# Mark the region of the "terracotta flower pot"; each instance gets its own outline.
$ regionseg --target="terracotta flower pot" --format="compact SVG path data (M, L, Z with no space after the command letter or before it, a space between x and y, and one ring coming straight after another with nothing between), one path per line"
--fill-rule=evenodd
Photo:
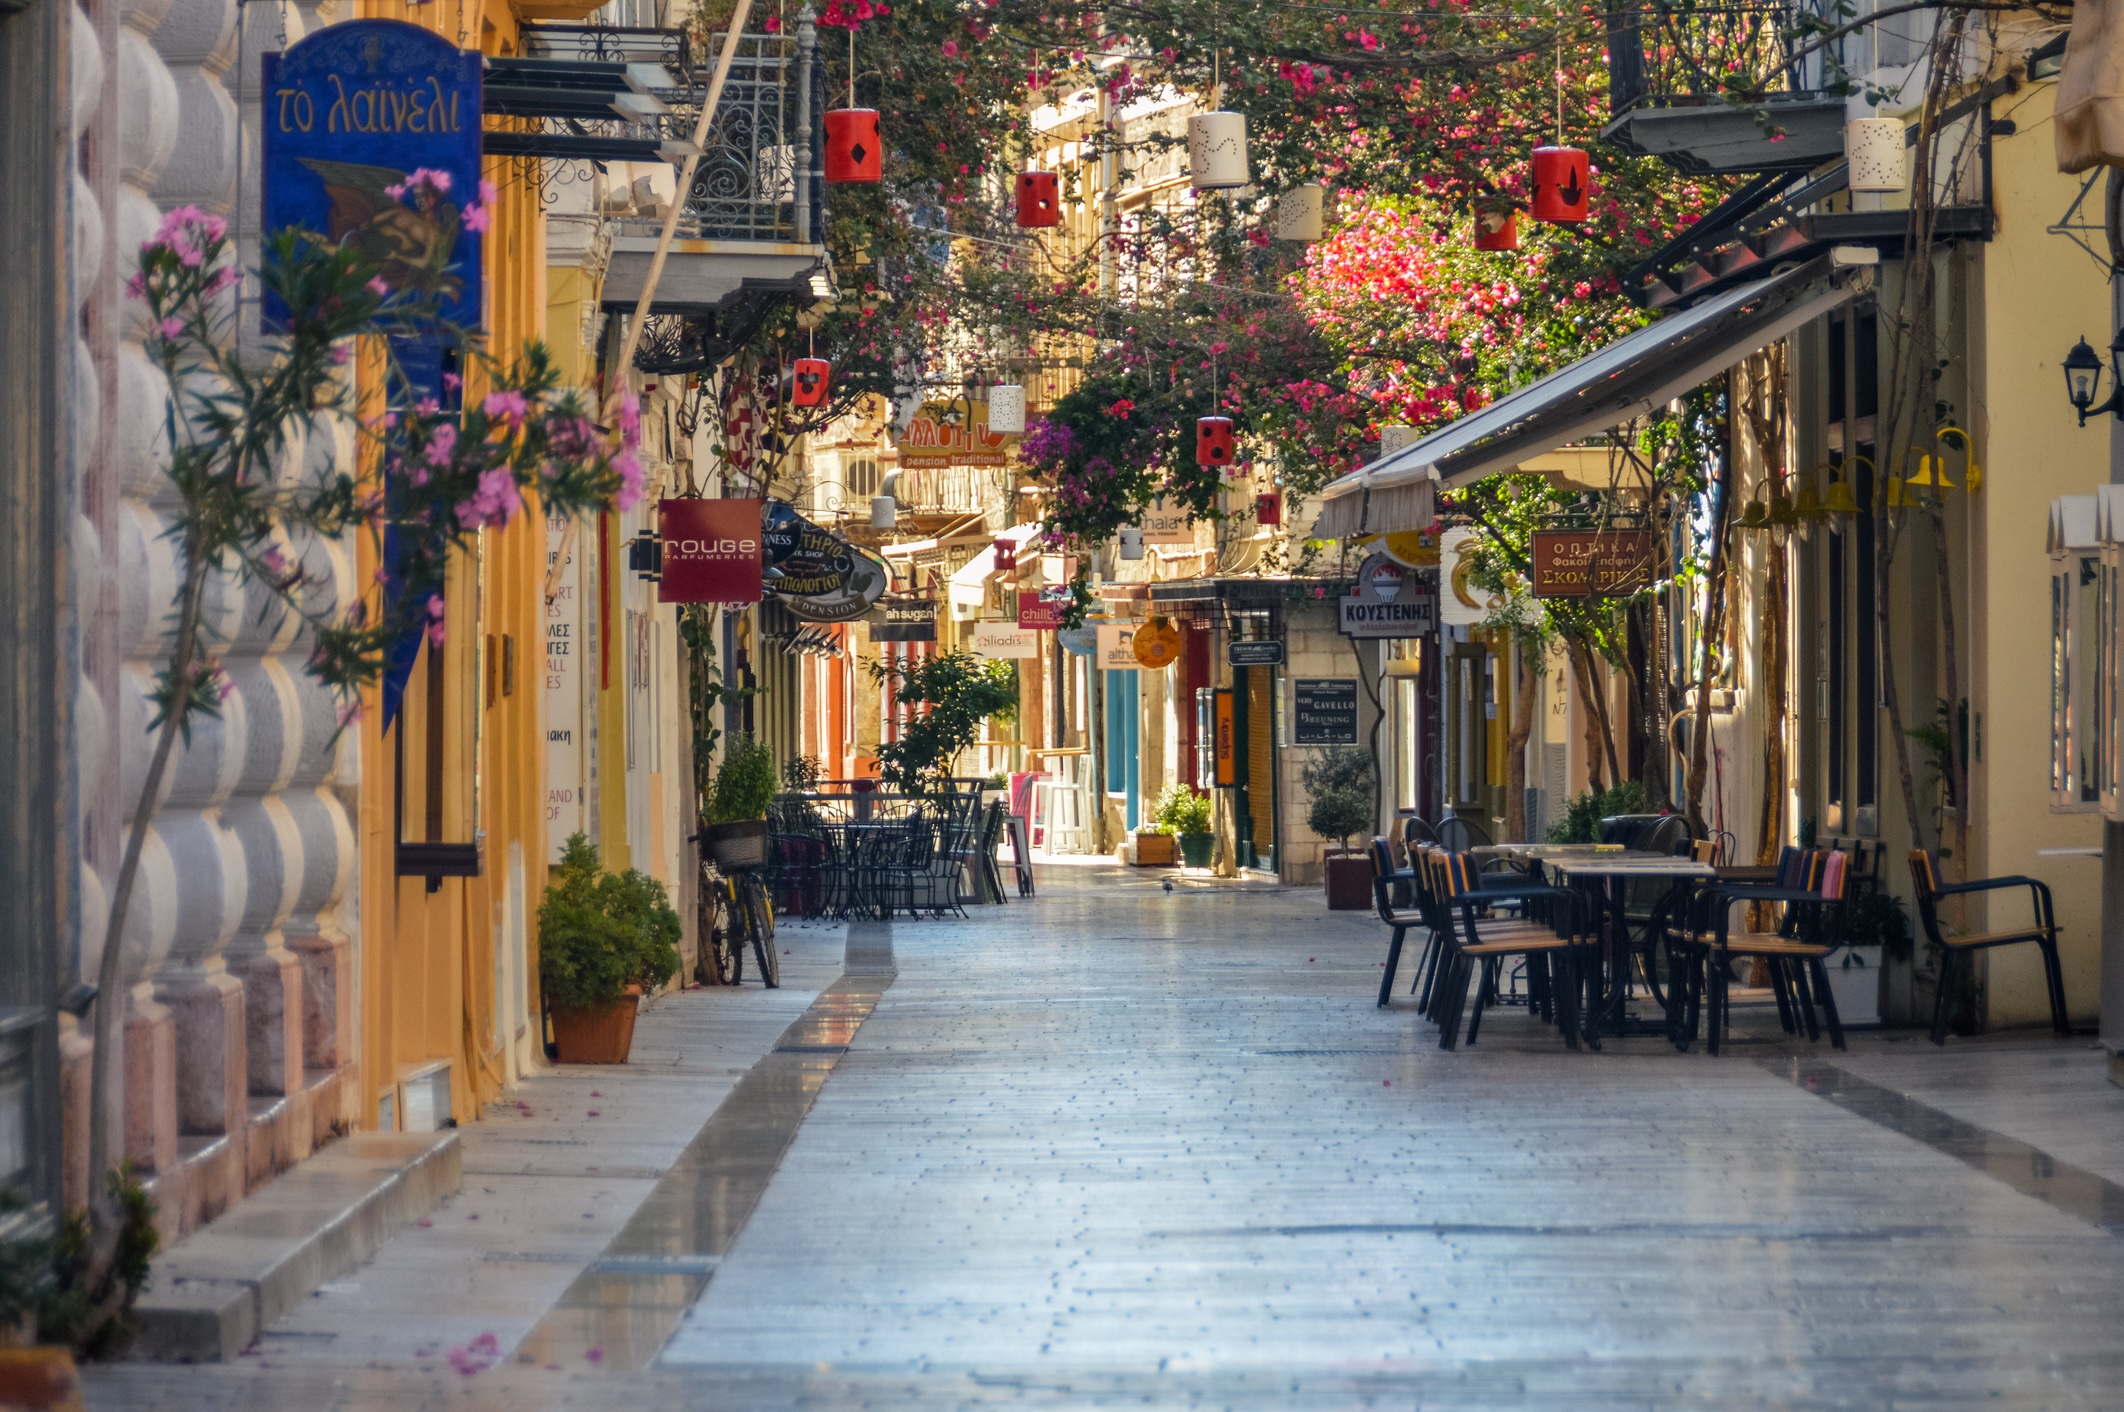
M1329 850L1324 859L1324 869L1327 903L1330 910L1364 910L1372 905L1372 866L1369 857L1361 851Z
M626 995L619 1001L605 1007L578 1009L555 1006L550 1010L559 1063L622 1064L628 1060L641 994L640 986L629 986Z

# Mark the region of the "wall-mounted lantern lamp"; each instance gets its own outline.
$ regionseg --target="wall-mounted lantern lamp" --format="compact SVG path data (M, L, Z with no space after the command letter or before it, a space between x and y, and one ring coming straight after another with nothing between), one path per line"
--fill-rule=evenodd
M874 530L893 530L897 525L897 503L895 494L901 473L896 470L886 474L881 484L879 493L870 500L870 524Z
M2110 346L2113 387L2110 396L2097 407L2096 402L2103 370L2100 358L2083 336L2064 358L2063 367L2069 397L2083 427L2089 416L2109 412L2124 420L2124 397L2120 397L2120 391L2124 391L2124 329L2120 329Z

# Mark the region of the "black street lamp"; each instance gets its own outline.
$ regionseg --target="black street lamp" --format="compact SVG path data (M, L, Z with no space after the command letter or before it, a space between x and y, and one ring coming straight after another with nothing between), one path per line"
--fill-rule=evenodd
M2103 368L2099 356L2083 337L2070 350L2062 364L2067 386L2068 396L2083 427L2089 416L2108 412L2124 420L2124 328L2120 328L2110 346L2112 389L2110 396L2097 407L2095 403L2102 377Z

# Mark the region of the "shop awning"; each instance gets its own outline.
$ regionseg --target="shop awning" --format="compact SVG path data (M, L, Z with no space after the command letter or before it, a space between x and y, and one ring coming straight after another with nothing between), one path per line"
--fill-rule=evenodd
M1438 489L1455 489L1636 417L1653 414L1673 399L1871 286L1871 250L1862 257L1837 250L1778 275L1729 289L1687 310L1667 316L1326 487L1313 538L1345 538L1366 533L1426 528L1434 521L1433 497Z
M994 547L992 543L949 576L948 597L953 612L977 612L984 603L988 585L1000 571L996 565ZM1021 546L1042 530L1040 524L1024 524L1010 527L994 537Z

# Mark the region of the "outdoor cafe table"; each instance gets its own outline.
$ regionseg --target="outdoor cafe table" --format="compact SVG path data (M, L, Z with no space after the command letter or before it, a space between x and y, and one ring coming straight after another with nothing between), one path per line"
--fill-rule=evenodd
M1598 1015L1597 1029L1616 1034L1669 1034L1667 1016L1654 1020L1631 1017L1626 1010L1633 958L1643 949L1648 976L1657 959L1650 954L1649 934L1642 949L1632 943L1626 911L1627 885L1634 878L1666 879L1676 886L1719 877L1717 868L1688 858L1629 851L1598 851L1591 845L1505 845L1482 851L1494 856L1537 863L1544 873L1567 885L1578 887L1603 905L1601 926L1608 964L1605 996L1589 1010L1589 1019Z

